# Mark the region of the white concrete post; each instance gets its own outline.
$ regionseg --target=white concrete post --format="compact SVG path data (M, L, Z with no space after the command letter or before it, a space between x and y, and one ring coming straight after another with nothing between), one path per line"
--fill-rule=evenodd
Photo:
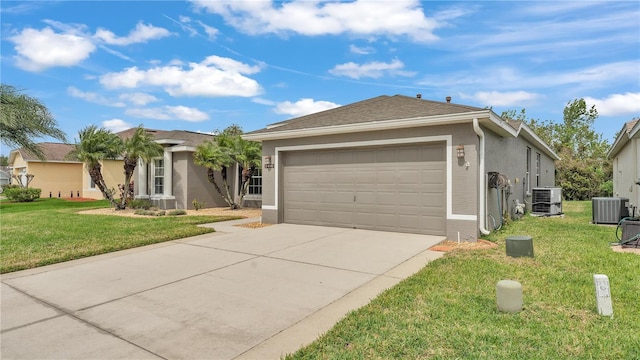
M172 152L169 151L169 148L165 148L163 157L164 163L164 188L163 195L169 197L173 195L172 192Z
M137 168L138 170L136 185L138 190L138 196L148 196L147 187L148 182L147 175L147 163L140 159L139 160Z
M612 300L611 300L609 280L607 276L603 274L593 274L596 297L597 307L599 315L608 316L613 316Z

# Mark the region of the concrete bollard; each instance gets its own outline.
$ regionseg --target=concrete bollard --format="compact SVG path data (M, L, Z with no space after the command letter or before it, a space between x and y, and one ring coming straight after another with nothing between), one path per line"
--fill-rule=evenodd
M511 280L502 280L497 283L497 288L496 293L498 310L501 312L516 313L522 310L523 302L522 286L519 282Z

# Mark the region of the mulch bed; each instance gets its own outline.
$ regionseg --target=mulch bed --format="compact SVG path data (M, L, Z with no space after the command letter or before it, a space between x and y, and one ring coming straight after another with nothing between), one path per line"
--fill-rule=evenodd
M73 197L75 198L64 198L62 199L68 201L81 202L98 201L98 200L91 198Z
M454 250L469 250L488 249L492 248L497 247L497 244L486 240L479 239L477 242L459 242L446 240L428 249L434 251L446 252Z

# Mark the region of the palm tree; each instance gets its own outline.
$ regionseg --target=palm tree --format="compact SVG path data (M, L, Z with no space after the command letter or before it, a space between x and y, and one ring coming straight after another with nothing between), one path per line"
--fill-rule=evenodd
M155 157L157 157L163 154L163 147L154 141L153 136L149 133L141 125L137 127L132 136L124 140L123 145L123 155L125 180L123 185L126 190L128 188L134 173L138 161L141 160L148 162ZM120 206L123 210L126 206L127 192L125 191L121 199Z
M241 138L241 129L236 125L232 125L216 137L215 141L209 141L198 146L194 155L194 163L207 167L207 172L209 180L231 209L239 209L247 192L251 178L255 171L256 166L260 166L261 162L261 147L259 143L245 140ZM242 180L240 196L237 204L231 193L227 176L227 169L237 164L242 168ZM214 176L214 171L221 171L223 185L225 192L223 193L220 187L216 182Z
M237 206L230 195L228 188L227 175L227 167L232 164L232 160L227 151L219 145L217 141L207 141L199 145L198 145L194 154L194 163L198 165L205 166L207 170L208 181L213 184L214 188L220 194L231 209L237 208ZM226 191L226 196L222 191L215 179L215 171L221 171L221 173Z
M39 100L20 93L15 87L4 84L0 84L0 137L4 143L11 147L15 147L22 148L32 153L44 161L44 155L38 145L34 142L34 138L49 136L60 140L66 143L66 137L64 133L57 128L57 123L46 107Z
M241 167L242 175L241 188L239 202L241 205L249 187L251 178L252 178L256 171L256 167L261 166L261 157L262 151L260 143L242 139L240 135L237 135L232 138L228 145L232 149L231 156L234 160Z
M79 143L76 143L74 149L70 154L70 156L84 163L92 180L103 195L111 204L117 210L123 208L115 200L113 196L115 189L108 189L101 172L102 161L108 159L115 159L121 154L123 145L122 141L117 135L106 129L98 129L95 125L90 125L79 131Z

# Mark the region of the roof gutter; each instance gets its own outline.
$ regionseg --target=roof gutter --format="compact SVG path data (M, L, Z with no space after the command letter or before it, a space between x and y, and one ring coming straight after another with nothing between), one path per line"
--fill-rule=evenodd
M243 139L255 141L262 141L286 139L306 137L330 135L368 131L395 130L393 129L427 126L446 125L468 123L471 117L484 117L486 118L490 116L489 110L482 110L480 111L415 118L386 120L379 121L311 128L298 129L269 132L242 134Z
M479 230L483 235L487 235L491 233L486 229L486 218L485 214L486 200L485 171L485 156L484 152L485 146L485 137L483 132L479 125L478 119L474 117L473 122L473 128L476 134L478 135L480 144L479 145L479 179L480 197L479 226Z

